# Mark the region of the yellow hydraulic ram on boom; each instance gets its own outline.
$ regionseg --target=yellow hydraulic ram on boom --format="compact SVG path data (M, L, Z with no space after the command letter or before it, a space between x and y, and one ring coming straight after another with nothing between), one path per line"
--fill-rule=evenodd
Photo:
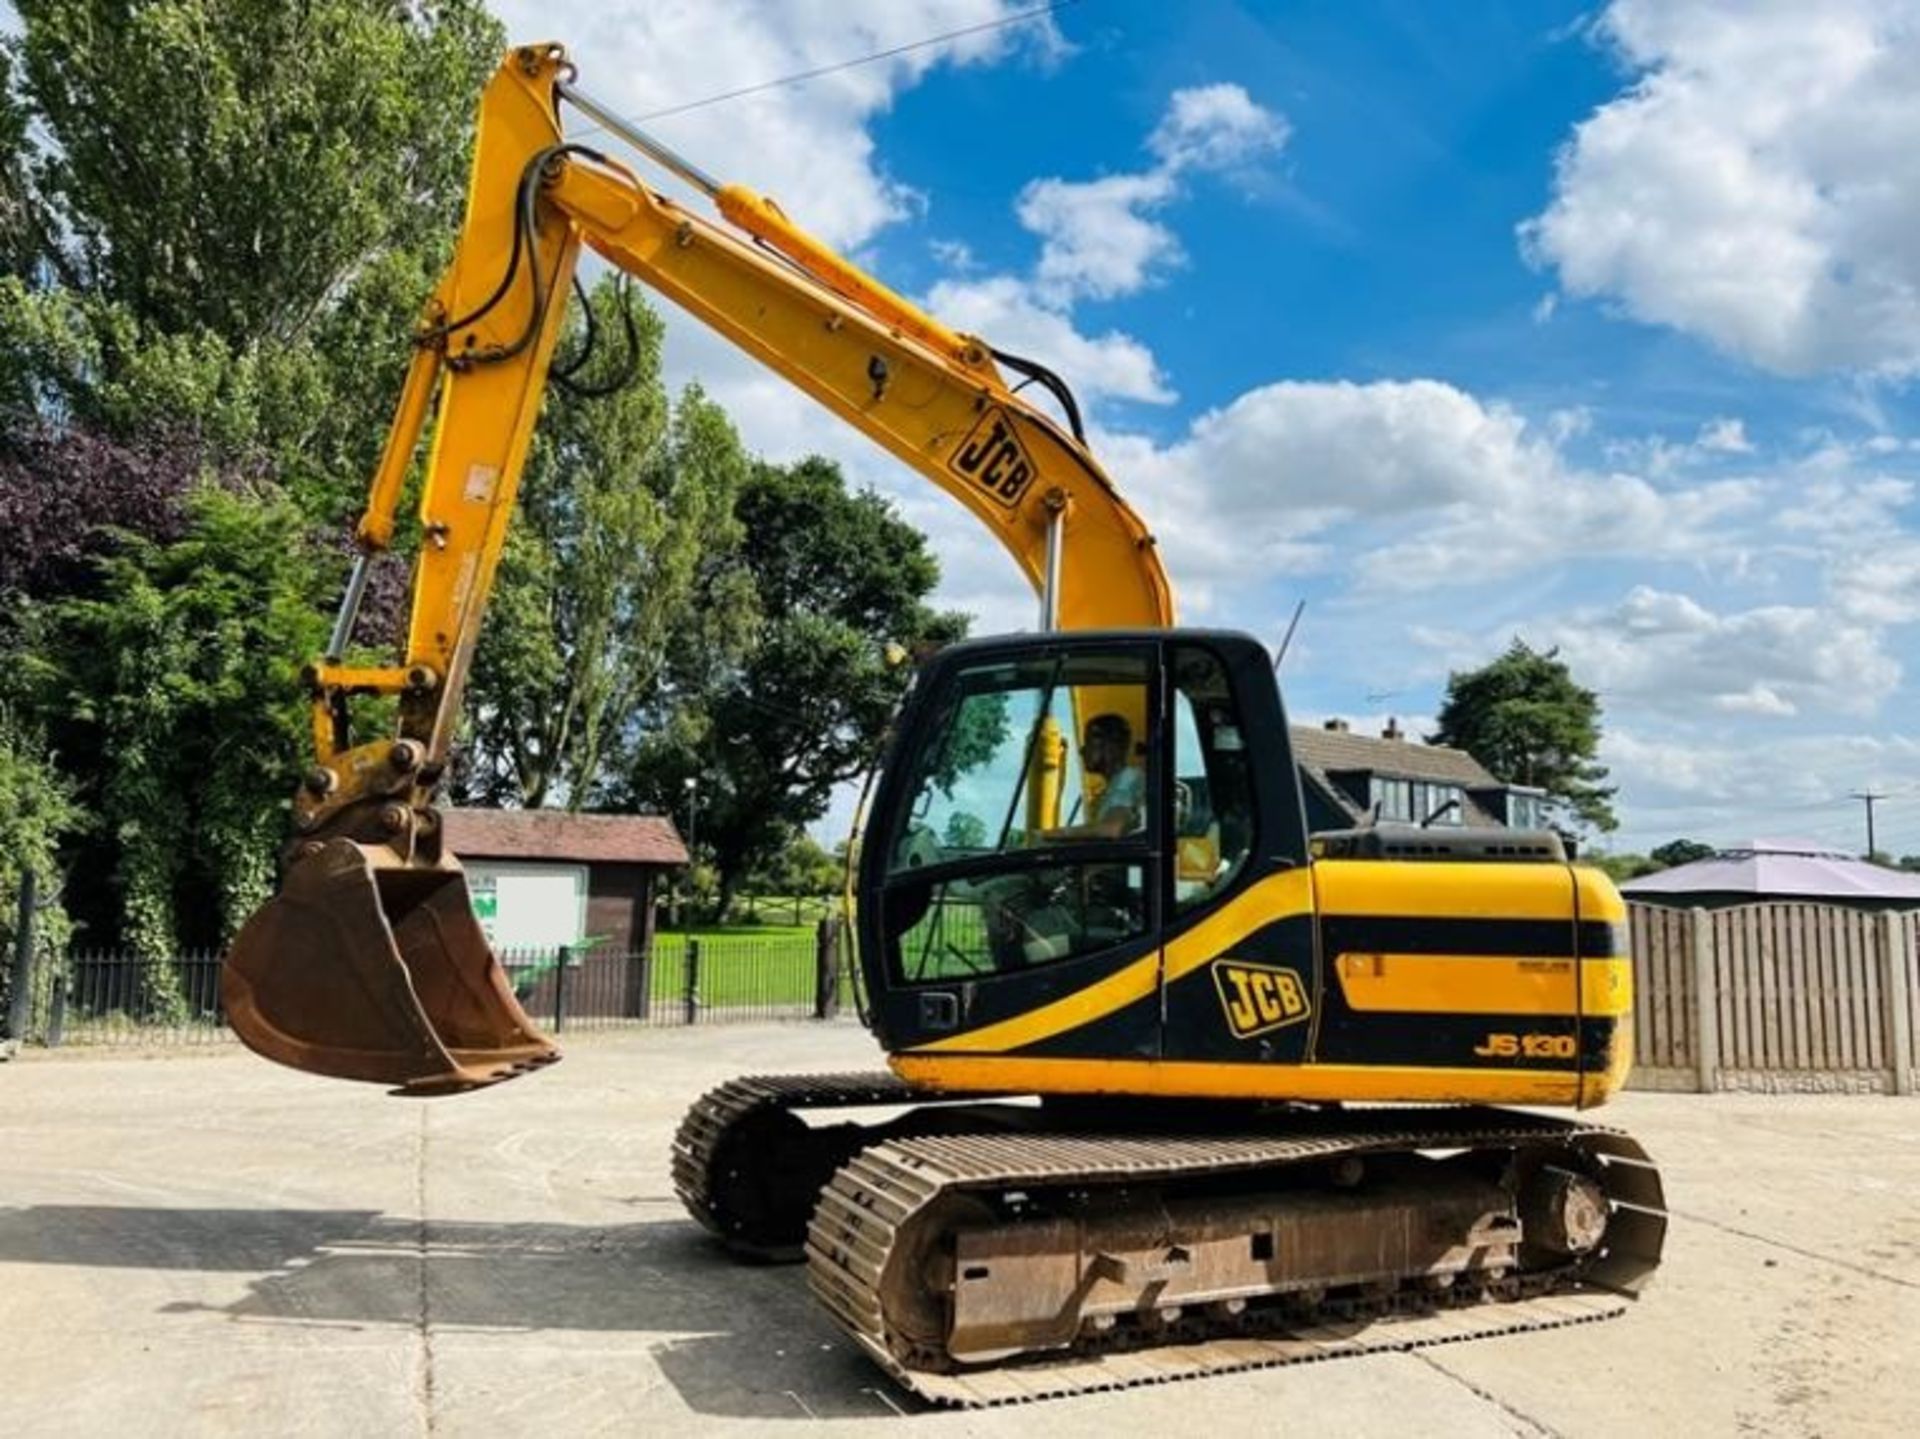
M1251 635L1174 627L1171 592L1149 533L1088 454L1069 390L1045 368L948 329L794 227L769 200L712 181L579 91L557 46L512 51L484 94L465 227L430 305L358 537L361 549L326 656L309 669L317 760L298 794L281 892L241 929L224 972L227 1015L247 1045L294 1067L430 1095L490 1085L558 1057L516 1003L478 925L433 804L581 245L674 300L956 498L1000 539L1041 597L1038 631L953 645L922 664L894 725L859 852L854 923L865 1018L887 1055L884 1073L745 1077L696 1101L674 1141L673 1183L691 1215L741 1255L806 1259L813 1291L860 1347L904 1384L936 1402L982 1404L1579 1322L1616 1312L1657 1267L1666 1230L1661 1180L1639 1144L1599 1125L1487 1105L1582 1108L1606 1102L1630 1065L1632 973L1622 900L1602 874L1569 863L1557 834L1459 826L1458 795L1423 823L1311 834L1271 656ZM392 543L399 495L431 412L404 662L360 669L342 663L371 558ZM716 202L717 224L654 192L621 163L561 137L565 101ZM362 692L398 697L398 734L355 743L347 702ZM1029 382L1054 392L1064 426L1018 393Z

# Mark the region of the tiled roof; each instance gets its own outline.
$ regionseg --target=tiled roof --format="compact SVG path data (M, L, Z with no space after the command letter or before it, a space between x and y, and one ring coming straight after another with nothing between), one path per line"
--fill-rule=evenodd
M1325 772L1369 771L1389 777L1438 781L1468 787L1499 787L1499 782L1465 751L1403 739L1392 740L1306 726L1290 726L1290 737L1297 762Z
M549 859L583 862L683 865L689 860L686 848L670 818L664 816L580 814L549 810L497 810L452 808L443 810L447 848L457 857Z
M1464 788L1500 788L1500 783L1466 752L1442 746L1433 746L1406 739L1388 739L1310 726L1289 726L1295 762L1309 780L1329 801L1358 823L1366 818L1366 807L1358 805L1329 777L1336 772L1365 771L1391 778L1449 783ZM1468 795L1463 795L1463 821L1470 825L1491 825L1497 822Z

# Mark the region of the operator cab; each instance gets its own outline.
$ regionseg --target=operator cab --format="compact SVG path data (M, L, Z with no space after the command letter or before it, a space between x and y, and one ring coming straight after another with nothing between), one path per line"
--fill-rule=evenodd
M1222 631L1054 633L969 642L944 650L921 672L898 722L862 853L861 959L882 1042L895 1049L1029 1012L1148 956L1261 875L1307 862L1299 789L1269 656L1252 637ZM1156 1021L1123 1043L1135 1051L1160 1044Z

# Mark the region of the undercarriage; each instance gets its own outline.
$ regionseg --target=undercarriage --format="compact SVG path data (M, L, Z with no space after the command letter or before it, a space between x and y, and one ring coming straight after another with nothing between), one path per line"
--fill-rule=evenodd
M999 1403L1592 1321L1619 1313L1657 1266L1666 1225L1660 1179L1641 1147L1619 1132L1528 1113L1465 1107L1383 1108L1019 1101L1018 1097L948 1099L917 1093L889 1074L749 1078L718 1088L693 1107L675 1140L674 1180L691 1213L742 1254L761 1259L806 1258L812 1290L859 1346L903 1385L932 1402L964 1406ZM853 1123L833 1111L870 1105L912 1106L877 1122Z

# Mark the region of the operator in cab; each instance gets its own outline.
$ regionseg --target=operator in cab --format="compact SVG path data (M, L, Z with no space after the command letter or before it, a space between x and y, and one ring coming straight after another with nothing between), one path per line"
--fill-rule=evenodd
M1119 839L1141 827L1145 816L1145 790L1142 770L1135 762L1132 729L1126 717L1112 712L1092 717L1087 723L1080 751L1082 767L1087 774L1100 776L1104 782L1099 796L1093 802L1087 822L1040 831L1040 838L1051 841Z
M1138 928L1126 865L1071 865L988 882L980 891L998 969L1007 970L1062 957ZM1103 781L1084 822L1035 831L1030 842L1039 844L1115 841L1139 831L1146 822L1145 778L1136 757L1130 721L1118 713L1102 713L1087 721L1079 754L1084 775Z

